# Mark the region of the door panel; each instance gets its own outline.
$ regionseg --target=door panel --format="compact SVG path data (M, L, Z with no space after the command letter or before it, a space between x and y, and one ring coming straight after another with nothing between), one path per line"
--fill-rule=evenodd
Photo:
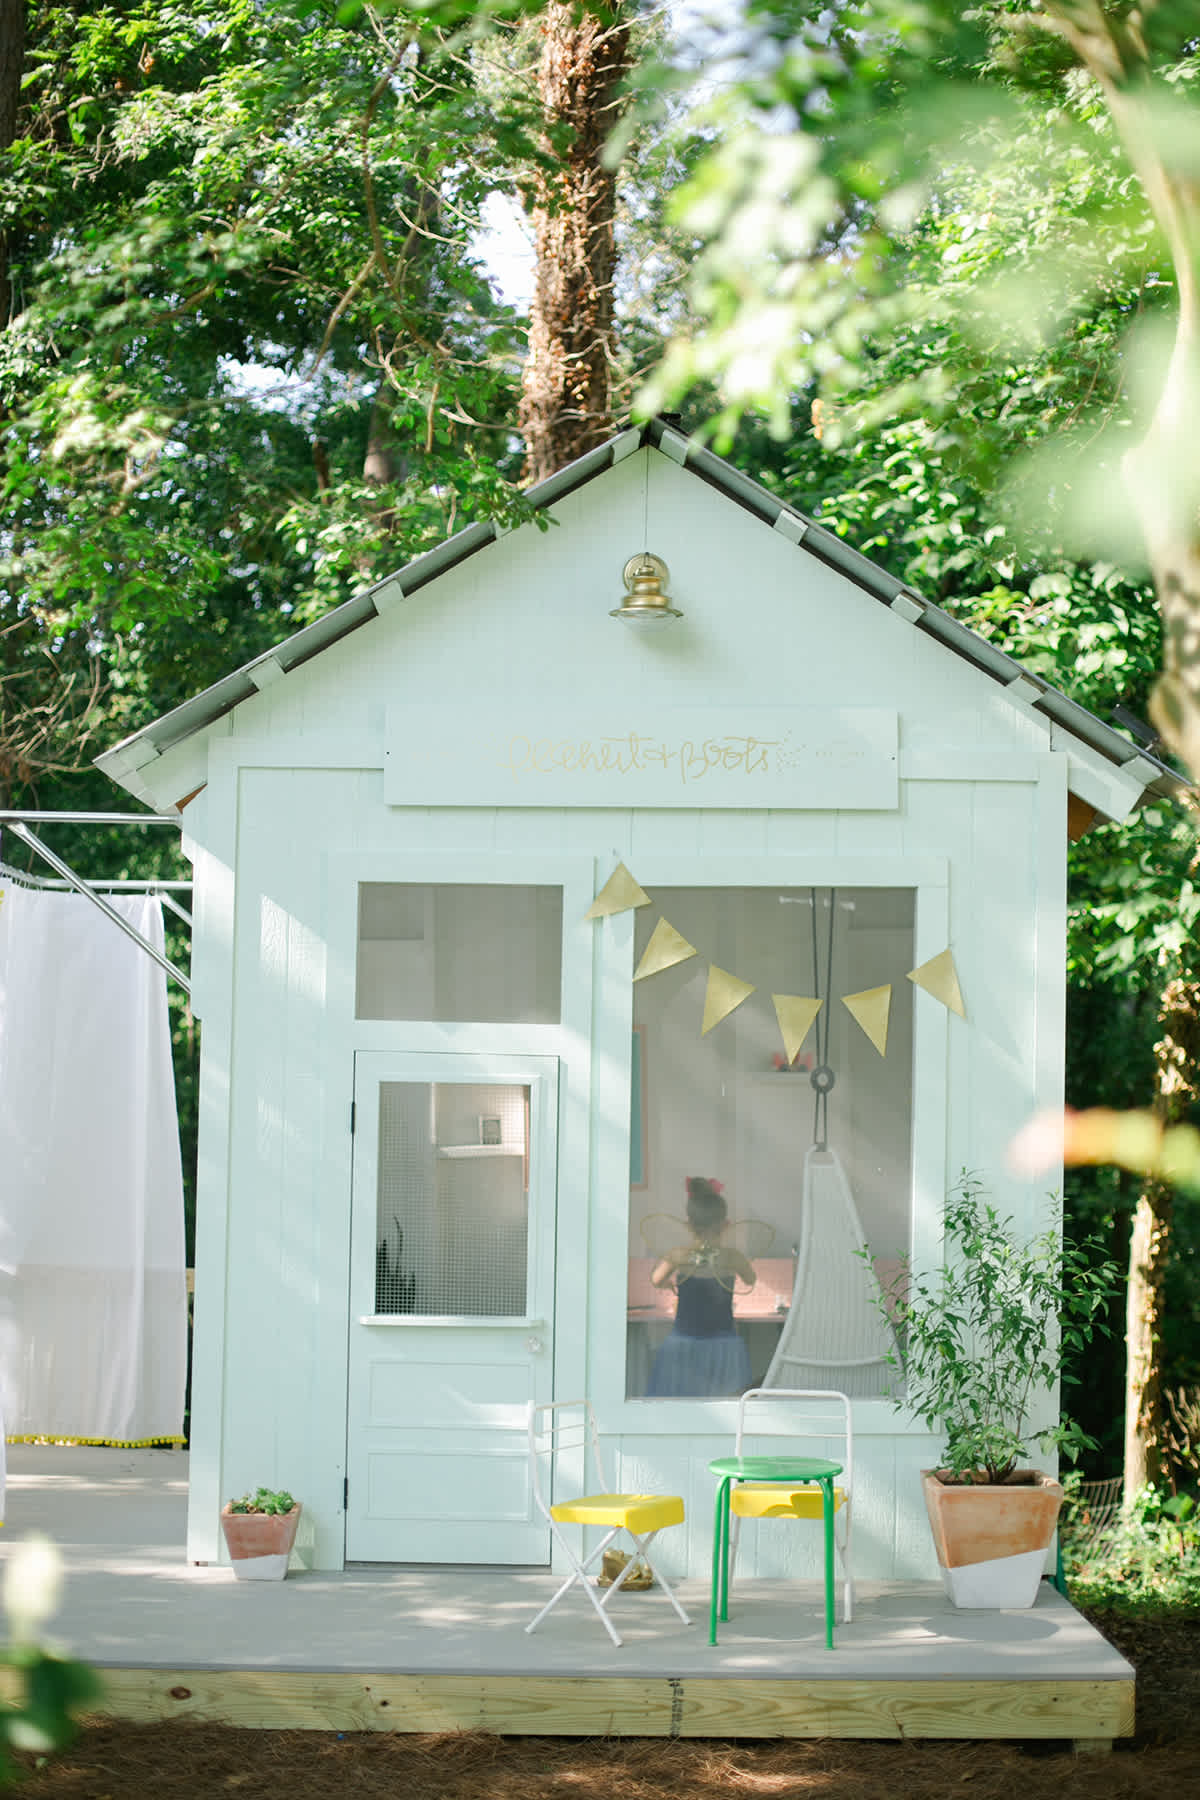
M543 1057L370 1053L356 1058L348 1427L347 1558L368 1561L541 1564L549 1559L548 1528L534 1516L526 1466L526 1418L530 1402L550 1399L556 1179L557 1060Z

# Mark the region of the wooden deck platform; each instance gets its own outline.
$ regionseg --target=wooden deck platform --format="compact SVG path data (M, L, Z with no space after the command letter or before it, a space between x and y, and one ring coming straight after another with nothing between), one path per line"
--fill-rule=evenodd
M1130 1665L1047 1583L1032 1611L957 1612L932 1583L862 1584L853 1624L838 1627L834 1652L823 1648L821 1595L815 1583L735 1582L732 1615L715 1649L707 1643L707 1584L683 1583L679 1593L694 1622L685 1628L655 1591L618 1596L623 1648L613 1647L579 1594L571 1597L530 1637L523 1627L553 1587L547 1571L358 1566L340 1574L293 1572L284 1583L238 1583L227 1568L187 1566L183 1551L188 1459L180 1452L10 1446L8 1506L0 1557L28 1530L46 1531L64 1552L68 1580L54 1635L99 1670L105 1685L104 1712L135 1721L182 1717L253 1727L410 1731L480 1729L517 1735L1057 1739L1101 1749L1134 1729L1134 1675Z

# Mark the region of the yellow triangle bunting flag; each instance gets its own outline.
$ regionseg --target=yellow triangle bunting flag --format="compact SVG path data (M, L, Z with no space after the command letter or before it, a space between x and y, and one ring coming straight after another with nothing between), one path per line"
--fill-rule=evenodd
M701 1035L705 1035L747 999L755 990L754 986L712 964L709 970Z
M634 982L643 979L685 961L696 954L695 948L664 919L660 917L633 976Z
M784 1045L787 1062L789 1066L794 1062L823 1003L819 998L802 997L776 994L772 996Z
M620 862L584 916L585 921L613 915L652 903L650 897L644 892L622 862Z
M950 1010L965 1019L965 1010L951 950L947 949L908 973L907 979L926 991Z
M885 1056L892 989L891 984L841 997L844 1004L870 1040L881 1056Z

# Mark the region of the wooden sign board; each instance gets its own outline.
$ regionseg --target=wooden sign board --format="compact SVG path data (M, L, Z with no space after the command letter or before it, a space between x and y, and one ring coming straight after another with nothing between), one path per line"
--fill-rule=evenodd
M383 793L387 804L399 806L607 807L837 810L844 809L892 810L898 805L898 725L895 711L872 708L662 708L647 718L621 703L576 716L515 707L499 723L454 716L448 707L396 707L388 717Z

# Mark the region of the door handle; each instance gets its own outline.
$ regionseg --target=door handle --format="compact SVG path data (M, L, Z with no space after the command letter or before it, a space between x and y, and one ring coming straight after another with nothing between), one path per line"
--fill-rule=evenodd
M544 1350L545 1346L543 1341L540 1337L534 1336L530 1336L525 1341L525 1347L528 1353L532 1355L541 1354Z

